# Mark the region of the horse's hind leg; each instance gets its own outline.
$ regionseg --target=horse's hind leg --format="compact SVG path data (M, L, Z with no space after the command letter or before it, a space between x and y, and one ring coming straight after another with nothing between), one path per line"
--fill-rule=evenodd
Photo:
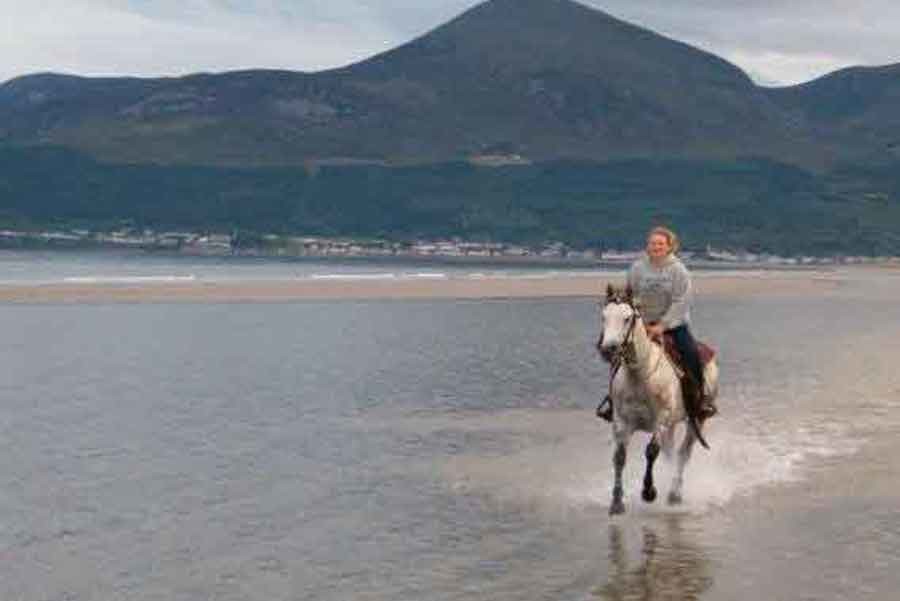
M660 446L657 441L657 436L655 433L650 440L645 450L646 464L646 468L643 485L642 496L643 500L648 503L654 502L657 496L657 491L654 485L653 478L653 467L660 451Z
M697 439L692 427L687 426L684 440L678 452L676 470L668 497L668 503L671 505L676 505L681 503L683 499L682 495L683 477L685 468L691 456L693 447Z

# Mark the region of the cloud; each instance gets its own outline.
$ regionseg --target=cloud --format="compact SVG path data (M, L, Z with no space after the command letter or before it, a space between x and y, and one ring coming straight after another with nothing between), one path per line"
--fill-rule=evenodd
M0 0L0 81L18 75L40 71L68 72L89 75L176 75L201 71L220 71L244 68L278 68L313 71L348 64L401 44L437 26L479 2L475 0L47 0L34 2ZM900 20L900 5L891 0L868 0L848 10L845 0L581 0L586 4L714 53L736 64L761 83L793 83L807 80L844 66L855 64L882 64L900 61L900 37L892 25Z
M892 0L871 0L850 6L843 0L583 0L589 5L714 53L738 65L761 83L797 83L809 80L845 66L886 64L900 61L900 38L894 24L900 20L900 5Z
M280 2L241 3L210 0L196 0L148 2L107 0L45 0L41 3L19 4L12 10L7 0L0 0L0 10L8 17L0 27L0 81L22 74L43 71L67 72L88 75L176 75L201 71L219 71L244 68L281 68L295 70L317 70L350 63L387 49L396 42L391 32L387 32L370 19L359 25L347 17L353 13L335 13L325 8L317 13L300 14L294 9L279 11Z

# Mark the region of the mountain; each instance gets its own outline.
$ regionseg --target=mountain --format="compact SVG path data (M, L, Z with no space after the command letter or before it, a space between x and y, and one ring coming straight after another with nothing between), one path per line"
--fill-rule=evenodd
M790 87L768 89L766 93L772 102L788 113L789 119L799 127L809 132L810 137L828 149L829 154L851 162L857 161L882 163L900 157L900 64L879 67L853 67L832 73L807 83Z
M722 59L569 0L489 0L406 45L345 68L316 73L250 71L156 79L117 78L93 79L47 74L17 78L0 87L0 139L16 144L52 144L80 150L107 161L221 165L280 165L319 161L383 161L402 164L455 160L478 154L517 154L535 161L569 158L600 160L649 157L726 158L761 155L815 166L823 159L814 140L766 90L756 86L742 71Z
M786 253L900 254L900 65L846 69L798 86L772 88L755 85L740 69L718 57L568 0L489 0L407 44L347 67L314 73L258 70L168 78L88 78L48 73L23 76L0 85L0 227L87 226L128 223L138 227L186 226L191 228L394 238L457 236L474 239L532 242L560 240L575 246L637 246L650 223L668 223L684 234L687 247L748 248Z

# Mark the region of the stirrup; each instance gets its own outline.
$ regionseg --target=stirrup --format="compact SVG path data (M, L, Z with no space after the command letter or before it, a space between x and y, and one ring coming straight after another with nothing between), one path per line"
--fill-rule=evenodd
M613 417L613 408L610 396L606 395L596 409L596 416L606 421L611 422Z

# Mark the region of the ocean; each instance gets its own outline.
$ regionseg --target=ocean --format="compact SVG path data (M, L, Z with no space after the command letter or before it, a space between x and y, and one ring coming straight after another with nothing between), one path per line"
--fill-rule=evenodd
M593 416L608 373L593 349L597 328L597 299L320 301L266 303L0 304L0 400L0 600L289 600L614 599L890 599L900 586L900 372L897 368L900 278L888 271L850 270L839 275L840 285L817 293L699 297L694 310L695 332L718 349L722 376L720 410L707 431L712 450L697 449L686 474L684 506L646 505L639 498L643 437L633 440L626 477L627 515L607 516L612 476L610 426ZM122 281L192 277L241 280L378 274L477 277L485 267L313 262L239 261L83 254L7 253L0 255L1 282ZM555 270L505 270L507 277L554 277ZM664 499L670 469L664 460L656 472Z

